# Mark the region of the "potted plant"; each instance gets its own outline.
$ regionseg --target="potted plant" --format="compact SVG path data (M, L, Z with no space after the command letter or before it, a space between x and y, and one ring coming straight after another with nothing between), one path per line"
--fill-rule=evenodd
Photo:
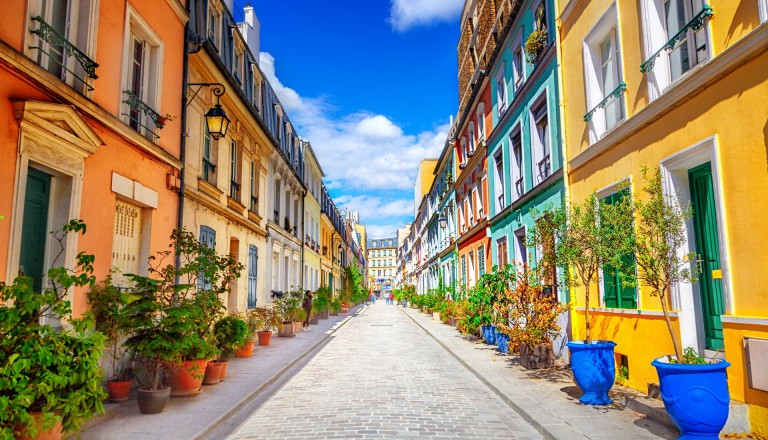
M291 337L295 336L293 321L296 317L296 309L300 309L302 293L299 290L299 295L294 292L287 292L280 298L275 299L274 304L275 309L280 319L280 323L278 333L278 337Z
M218 358L209 362L206 368L203 384L211 385L218 383L226 377L226 369L229 359L235 353L236 349L244 344L248 336L248 328L246 322L237 315L225 316L214 324L213 336L220 354Z
M529 238L531 244L551 250L544 253L543 261L546 266L564 268L558 280L563 289L583 287L585 294L584 307L585 339L569 341L567 345L570 352L572 369L575 381L582 391L581 404L606 405L612 403L608 393L615 381L615 361L614 352L615 342L606 340L593 341L591 337L590 306L591 288L597 280L601 267L608 265L620 272L622 281L629 286L636 281L631 259L625 257L632 254L634 236L631 198L628 194L612 203L598 199L597 194L593 193L580 203L571 203L567 206L551 210L539 218Z
M549 293L545 293L541 281L540 265L535 270L524 264L517 267L516 280L512 287L508 287L503 294L505 298L504 303L508 304L510 310L508 323L499 324L499 329L509 337L509 344L519 348L520 356L520 364L527 369L550 368L554 367L555 356L552 347L551 340L560 332L560 327L557 323L558 316L566 311L566 306L558 302L555 296Z
M328 308L330 304L331 300L331 293L329 287L322 286L317 290L313 296L312 301L312 311L316 313L320 319L328 319Z
M281 323L281 320L275 307L258 307L253 311L259 314L262 325L261 330L257 332L260 347L261 346L268 346L270 341L273 329L278 327Z
M681 206L675 194L666 194L663 189L663 179L659 168L651 172L643 166L642 172L647 185L643 188L647 199L637 203L638 221L635 250L640 282L651 289L651 295L659 299L675 354L663 356L652 362L659 377L661 394L666 410L685 438L717 439L728 418L730 399L726 370L730 365L726 360L701 358L692 347L683 351L672 324L669 313L669 296L672 286L682 282L697 282L698 269L692 262L696 260L696 254L679 252L687 242L686 220L695 215L689 206Z
M294 335L299 333L302 331L303 323L307 316L307 312L301 307L296 307L290 310L290 320L293 326L293 331Z
M107 397L101 385L102 373L99 363L105 339L104 335L93 329L93 319L89 315L79 319L73 319L68 295L72 288L90 288L94 286L93 266L94 256L83 253L76 256L76 268L54 267L47 272L47 286L39 292L35 291L32 278L21 275L8 284L0 282L0 403L0 438L33 438L45 435L49 438L61 438L62 432L75 431L96 413L104 413L103 400ZM60 247L59 255L53 255L53 261L57 261L64 256L64 242L70 233L85 233L86 227L81 220L72 220L51 235ZM68 324L58 328L48 324L56 321Z
M106 383L110 401L115 402L123 402L129 399L133 382L132 377L132 368L128 365L122 341L129 333L123 329L121 318L123 306L131 300L129 294L112 285L112 278L110 274L106 279L89 290L87 295L91 313L95 321L95 329L105 335L107 348L106 352L109 360L110 373Z
M334 300L330 302L329 309L331 315L333 316L337 316L341 313L342 309L342 304L340 300L338 299L334 299Z
M247 358L252 356L256 340L255 340L257 333L263 326L261 317L256 313L254 309L247 312L241 315L241 319L246 323L247 333L244 343L235 350L235 357L240 358Z
M535 63L539 56L548 44L548 32L544 29L534 30L527 38L524 47L527 63L531 65Z

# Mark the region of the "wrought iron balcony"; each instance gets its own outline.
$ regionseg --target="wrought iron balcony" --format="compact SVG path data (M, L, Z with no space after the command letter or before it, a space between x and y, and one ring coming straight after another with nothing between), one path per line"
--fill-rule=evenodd
M613 100L619 98L624 91L626 91L627 87L626 83L622 81L617 88L612 91L599 103L587 113L584 115L583 120L586 122L590 122L595 112L599 109L603 109Z
M548 153L542 160L538 162L539 180L540 182L546 179L550 174L550 156Z
M215 184L215 175L216 165L207 158L203 156L203 164L202 175L203 179L212 184Z
M517 197L521 196L524 192L524 184L523 177L521 177L515 181L515 188L517 192Z
M229 197L235 200L239 201L240 199L240 192L241 184L234 180L231 180L230 185L230 192Z
M60 34L40 16L35 16L31 20L39 22L39 27L31 32L47 43L50 51L46 51L42 45L30 47L36 49L47 56L49 60L57 64L92 91L93 87L88 84L85 78L82 78L66 66L65 56L74 57L80 65L87 76L93 79L97 79L96 69L99 65L73 44L68 41L66 37Z
M161 115L144 102L130 90L125 90L124 92L126 99L122 102L128 105L129 112L122 115L129 117L129 125L136 130L143 134L152 140L156 140L159 136L155 134L155 129L164 127L161 121ZM149 127L148 123L152 123L155 127Z
M674 50L679 40L690 30L697 31L703 27L707 19L714 15L713 8L709 5L705 4L701 11L697 14L687 23L645 62L641 64L640 71L644 73L652 71L655 65L656 60L662 51L670 52Z
M278 210L274 210L273 213L274 214L273 219L276 224L279 224L279 212Z

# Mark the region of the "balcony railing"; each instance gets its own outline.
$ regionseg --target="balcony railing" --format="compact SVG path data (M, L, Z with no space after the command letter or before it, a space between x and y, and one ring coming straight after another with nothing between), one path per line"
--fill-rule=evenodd
M203 156L203 168L202 173L203 179L210 183L215 184L214 179L214 174L216 169L216 165L207 158Z
M39 28L31 32L47 43L49 47L49 51L45 50L42 45L30 47L38 50L45 55L52 61L59 65L92 92L94 90L92 86L87 83L86 79L79 76L73 71L66 66L66 57L74 57L80 65L86 75L94 80L98 78L95 72L99 65L60 34L40 16L35 16L31 20L39 22Z
M538 176L540 182L546 179L550 174L550 156L548 153L542 160L537 163L539 172Z
M524 191L524 182L523 177L521 177L515 181L515 187L517 194L518 197L522 195Z
M230 190L229 197L235 200L239 201L240 199L240 194L241 184L234 180L233 179L230 183Z
M279 224L279 212L278 210L274 210L273 213L274 214L273 219L276 224Z
M128 104L129 112L122 115L129 117L129 125L136 130L151 140L155 140L160 137L155 134L155 129L163 127L160 114L143 101L130 90L125 90L124 93L126 97L123 103ZM148 126L152 123L153 127Z
M662 51L670 52L674 50L678 41L682 38L684 34L691 30L697 31L703 27L707 19L714 15L713 8L709 5L705 4L702 10L697 14L687 23L673 36L658 50L647 60L641 64L640 69L641 73L644 73L652 71L655 65L656 60Z
M250 204L249 208L251 212L257 213L258 209L258 197L254 196L251 196Z
M612 101L619 98L624 91L626 91L627 87L626 83L622 81L617 88L612 91L599 103L587 113L584 115L583 120L586 122L590 122L595 112L599 109L603 109Z

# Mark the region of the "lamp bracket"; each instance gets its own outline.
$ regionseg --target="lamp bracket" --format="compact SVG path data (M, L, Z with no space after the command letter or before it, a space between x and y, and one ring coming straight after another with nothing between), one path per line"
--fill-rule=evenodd
M225 93L226 89L224 85L220 83L188 83L188 88L197 87L192 96L187 102L187 106L191 103L203 87L213 87L212 93L217 97L217 106L219 103L219 98Z

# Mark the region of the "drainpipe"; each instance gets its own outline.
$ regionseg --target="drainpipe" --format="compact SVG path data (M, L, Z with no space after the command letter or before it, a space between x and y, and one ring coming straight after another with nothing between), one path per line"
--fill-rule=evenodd
M185 191L185 170L187 130L187 92L189 76L188 72L189 68L189 56L190 50L188 49L191 21L189 19L185 25L184 32L183 51L184 49L183 60L182 89L182 103L180 147L180 154L179 158L181 163L180 178L180 188L178 193L179 197L177 217L177 229L183 228L183 218ZM181 266L180 254L175 256L175 265L177 269ZM190 15L190 2L187 2L186 9L188 16ZM175 283L179 281L178 275L175 276ZM200 46L198 45L194 52L199 51Z

